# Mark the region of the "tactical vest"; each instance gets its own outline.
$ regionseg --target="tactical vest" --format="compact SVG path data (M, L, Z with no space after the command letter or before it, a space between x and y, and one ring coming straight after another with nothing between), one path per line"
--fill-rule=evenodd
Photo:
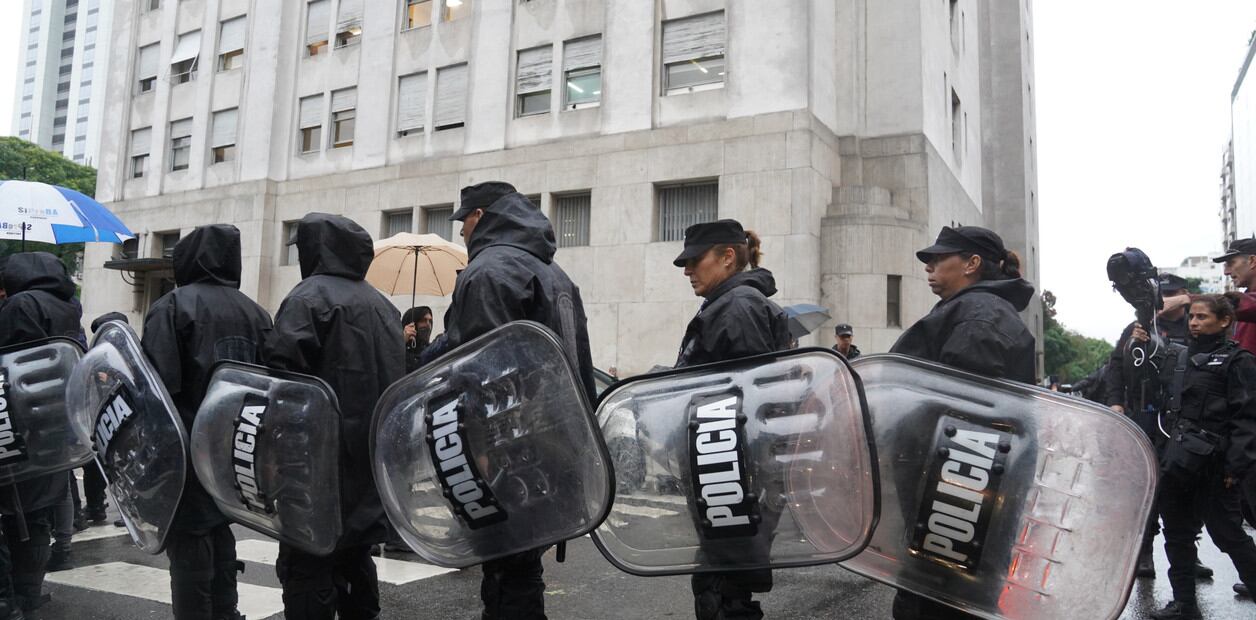
M1224 435L1231 415L1227 398L1228 373L1230 365L1242 355L1251 355L1232 341L1228 341L1215 350L1191 355L1187 360L1185 372L1181 387L1179 421L1188 421L1211 433Z

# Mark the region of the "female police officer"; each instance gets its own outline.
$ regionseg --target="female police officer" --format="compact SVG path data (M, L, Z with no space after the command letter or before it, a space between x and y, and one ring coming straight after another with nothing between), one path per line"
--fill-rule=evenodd
M916 253L924 264L930 290L941 299L929 313L904 332L890 351L949 365L981 375L1032 383L1035 377L1035 339L1017 314L1028 306L1034 287L1021 277L1019 256L1006 249L1000 237L988 229L973 226L943 227L934 245ZM894 600L893 617L897 620L945 620L975 617L905 591L900 591Z
M790 337L786 314L768 298L777 292L771 272L759 267L761 257L760 240L753 231L746 231L736 220L720 220L716 222L696 224L686 229L684 249L674 262L677 267L682 267L696 295L705 299L686 329L676 367L684 367L762 354L788 348ZM752 593L771 591L772 577L769 569L698 574L692 578L696 617L700 620L749 619L763 618L759 603L752 600Z
M1231 303L1221 296L1207 295L1195 298L1190 305L1188 347L1174 362L1174 374L1167 410L1177 418L1161 458L1163 473L1160 492L1160 509L1164 523L1165 549L1170 565L1168 573L1175 600L1150 615L1158 620L1200 619L1195 590L1196 538L1202 521L1215 545L1230 556L1242 582L1250 589L1256 586L1256 545L1243 529L1238 484L1256 461L1256 358L1226 336L1236 316Z

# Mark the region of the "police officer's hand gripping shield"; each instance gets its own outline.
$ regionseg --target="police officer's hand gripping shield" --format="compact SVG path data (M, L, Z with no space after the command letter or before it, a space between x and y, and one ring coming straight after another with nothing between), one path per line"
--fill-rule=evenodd
M315 377L227 361L215 367L205 397L197 414L190 438L196 475L217 506L230 519L314 555L326 555L335 550L342 531L340 495L340 416L335 394L324 382Z
M187 474L187 434L179 415L160 377L142 351L138 338L129 325L111 320L96 332L92 346L75 367L67 394L68 406L82 418L79 426L86 434L81 438L94 444L96 459L108 483L108 488L135 543L147 553L156 554L163 550L166 536L177 509Z
M462 346L392 385L382 396L376 408L371 436L373 471L387 515L407 544L428 561L444 567L463 567L574 538L589 532L605 518L612 494L611 473L605 446L597 430L583 386L558 337L543 325L517 321L498 328Z
M84 428L77 428L83 422L66 407L66 391L73 369L83 352L81 346L71 339L51 338L0 349L0 485L8 485L67 470L91 462L92 450Z
M840 561L858 553L867 543L877 522L876 457L859 381L843 358L828 350L811 349L736 360L635 378L616 384L601 398L597 414L615 465L617 492L610 516L593 536L611 563L632 574L653 575L800 566Z
M873 419L880 462L883 513L868 550L842 565L857 573L991 620L1039 620L1073 618L1116 619L1124 608L1132 585L1138 550L1158 479L1155 453L1142 432L1129 419L1086 401L1012 382L985 378L933 363L896 355L877 355L852 362L862 378Z

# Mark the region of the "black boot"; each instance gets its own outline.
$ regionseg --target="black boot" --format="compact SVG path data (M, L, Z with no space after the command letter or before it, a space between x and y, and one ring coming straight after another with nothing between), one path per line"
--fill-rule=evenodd
M90 507L87 511L87 520L96 525L100 525L107 522L107 514L104 506L98 507Z
M1150 612L1150 617L1156 620L1202 620L1202 615L1196 603L1192 602L1188 603L1174 600L1161 609Z
M21 609L9 600L0 600L0 620L25 620L25 617Z
M1204 580L1212 579L1214 575L1214 570L1196 560L1195 573L1197 579Z
M1150 552L1145 552L1139 554L1136 570L1136 577L1141 578L1155 578L1156 574L1153 554Z
M55 548L52 551L46 566L46 572L55 572L65 570L71 568L71 559L70 561L71 552L69 549Z

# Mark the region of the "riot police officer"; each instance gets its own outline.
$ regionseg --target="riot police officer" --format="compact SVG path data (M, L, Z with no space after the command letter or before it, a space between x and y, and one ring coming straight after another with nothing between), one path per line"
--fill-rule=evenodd
M271 327L270 314L238 290L241 272L241 243L239 229L230 225L199 226L177 243L173 251L173 269L177 288L155 302L145 317L141 345L171 396L186 428L191 429L207 388L213 364L224 359L258 364L262 344ZM166 554L169 559L173 611L176 619L230 620L241 617L237 609L236 573L244 568L236 559L235 542L230 525L195 476L189 474L167 539Z
M1035 338L1017 314L1027 307L1034 293L1033 285L1021 278L1019 256L1005 248L1002 240L994 231L974 226L943 227L934 245L917 252L917 258L924 263L930 290L941 299L926 316L906 330L892 348L893 352L942 363L985 376L1006 378L1032 384L1035 377ZM900 589L894 601L893 616L896 620L942 620L970 618L974 616Z
M746 231L738 221L726 219L715 222L695 224L686 229L683 252L673 261L677 267L683 267L695 294L704 300L698 312L687 326L676 364L677 368L728 360L788 349L790 340L787 314L768 298L777 292L772 272L760 267L762 255L759 237L752 231ZM753 594L771 591L773 573L768 569L695 574L691 580L695 603L695 617L700 620L755 619L763 617L759 602L753 600Z
M1240 577L1249 590L1256 585L1256 543L1242 530L1239 483L1256 463L1256 358L1226 336L1235 318L1234 308L1224 297L1210 295L1197 297L1190 306L1190 346L1173 360L1173 382L1166 407L1173 421L1173 431L1163 450L1160 508L1164 522L1165 548L1170 564L1169 577L1175 600L1150 615L1158 620L1201 619L1195 592L1196 539L1202 522L1216 546L1229 555Z

